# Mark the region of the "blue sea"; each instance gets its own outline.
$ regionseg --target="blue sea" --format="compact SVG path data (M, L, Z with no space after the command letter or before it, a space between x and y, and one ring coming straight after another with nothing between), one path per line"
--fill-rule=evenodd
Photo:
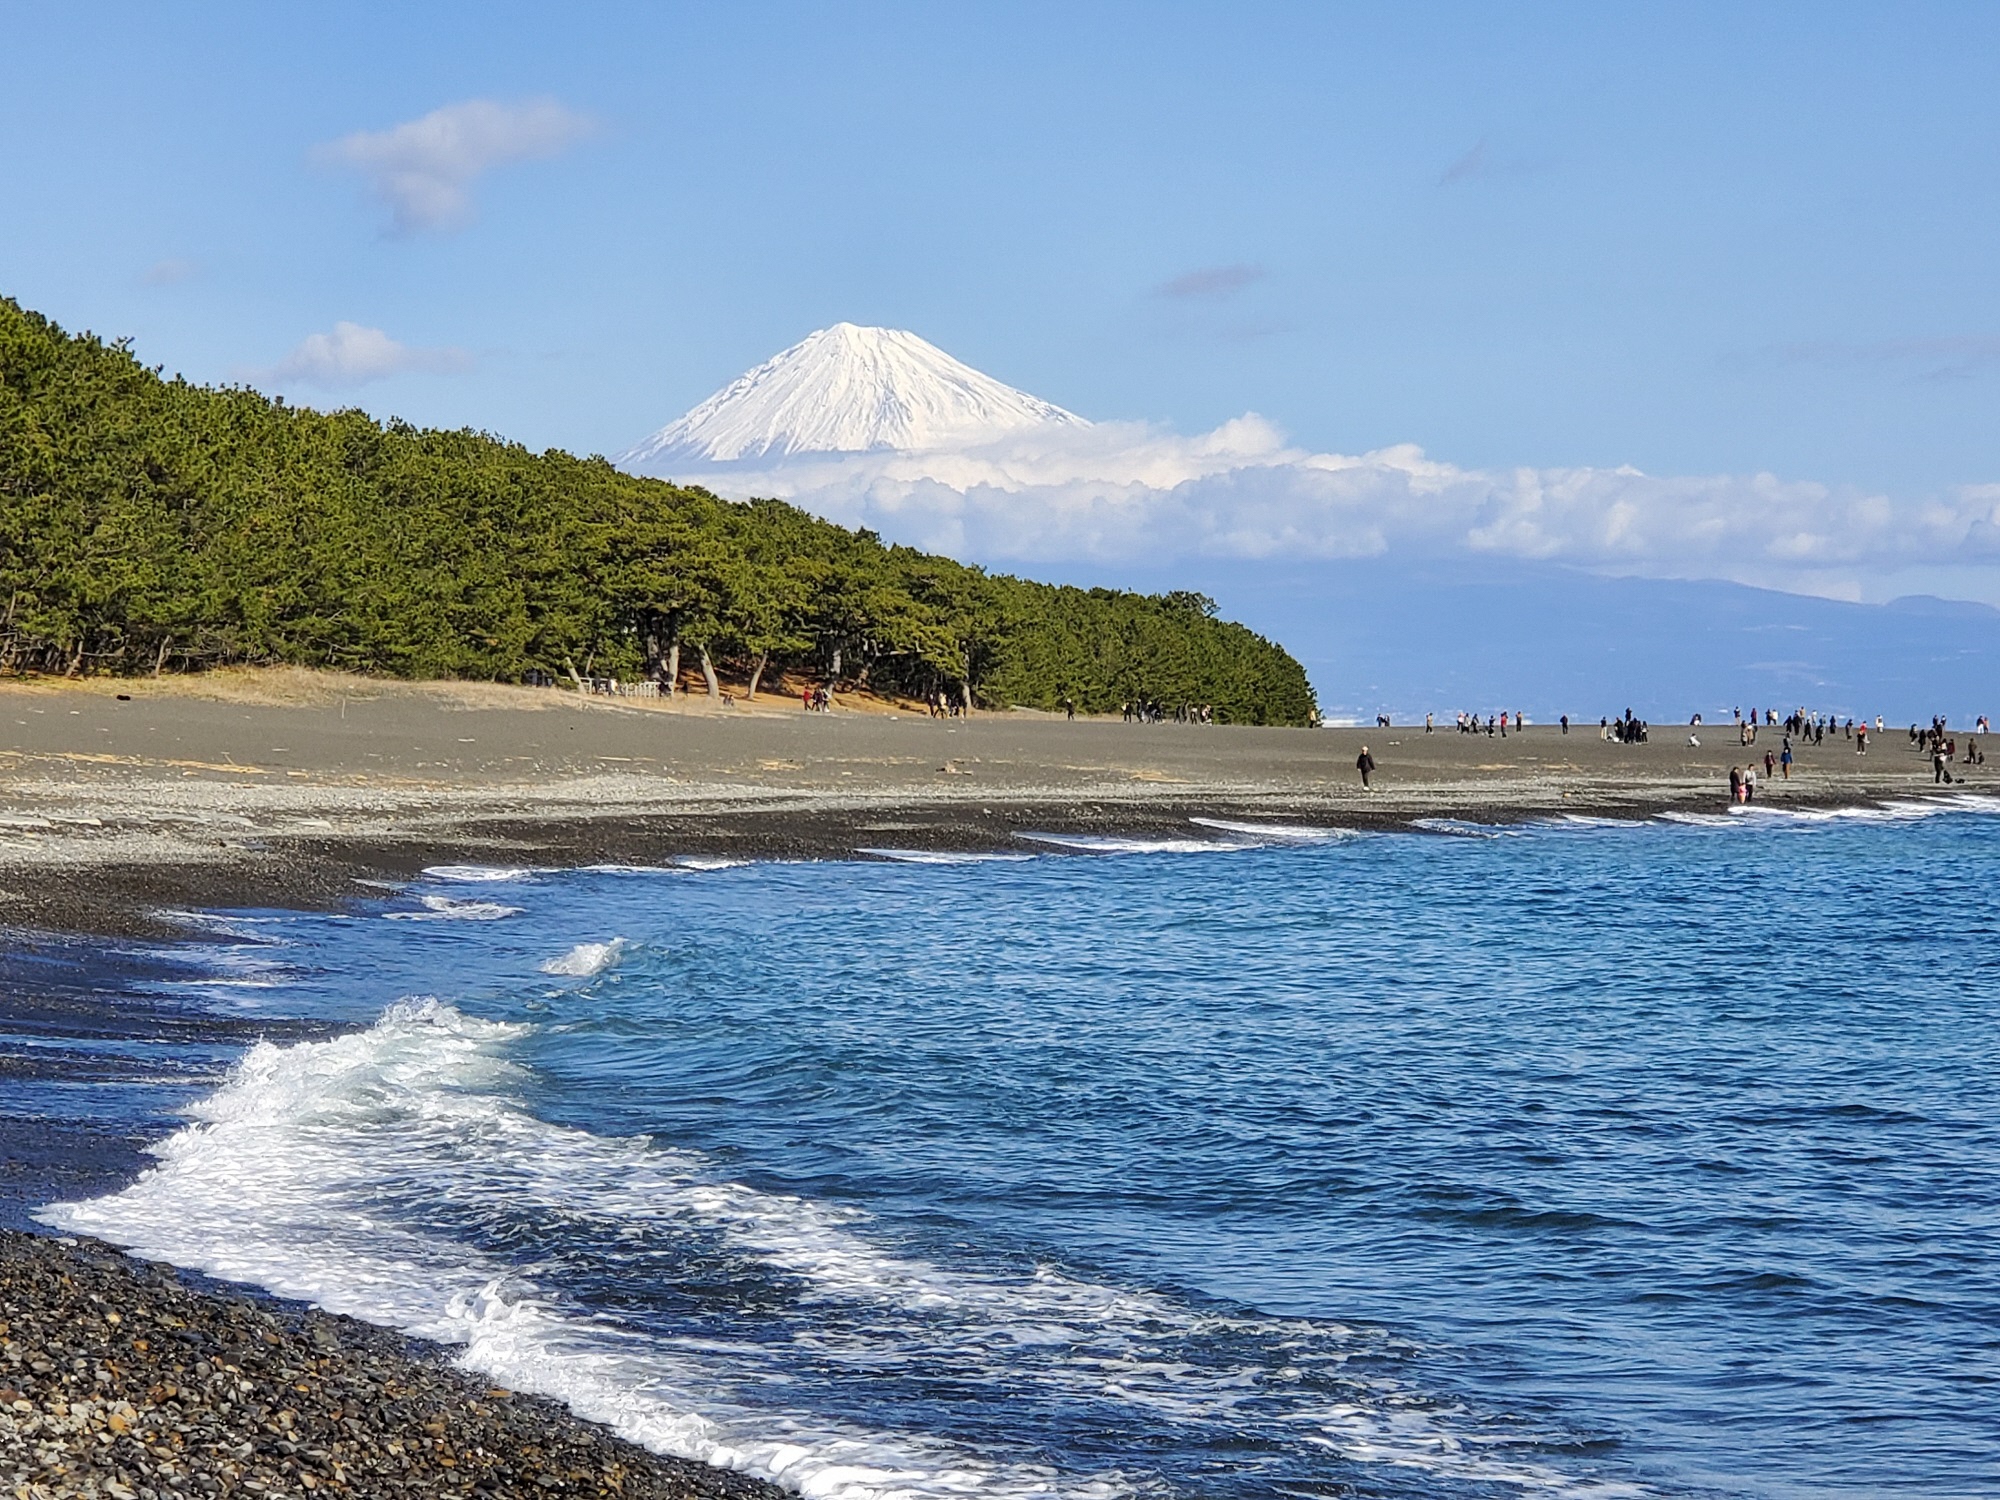
M1002 858L882 850L847 861L536 870L444 866L336 914L211 913L193 947L123 977L120 1003L151 1019L89 1088L54 1067L9 1075L4 1109L164 1130L145 1174L110 1193L40 1209L44 1223L450 1343L497 1384L552 1394L646 1446L755 1472L825 1500L923 1497L2000 1496L2000 799L1961 798L1822 813L1424 826L1382 834L1215 818L1170 839L1024 838Z

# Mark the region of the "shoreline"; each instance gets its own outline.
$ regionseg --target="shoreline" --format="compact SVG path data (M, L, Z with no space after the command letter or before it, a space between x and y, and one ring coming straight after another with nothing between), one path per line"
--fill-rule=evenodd
M104 1241L0 1229L0 1461L13 1481L6 1493L38 1500L75 1496L155 1500L193 1494L472 1496L543 1493L655 1500L779 1500L779 1486L733 1471L651 1453L574 1414L553 1399L503 1390L451 1363L449 1348L127 1255Z
M1436 816L1497 823L1565 813L1625 817L1726 809L1728 767L1750 759L1730 728L1655 727L1653 744L1626 747L1540 724L1503 738L1413 727L1316 730L1133 724L1012 711L942 721L888 711L816 713L623 706L552 690L469 684L402 684L281 671L208 682L0 683L0 906L10 927L166 940L186 932L167 912L235 906L328 909L441 862L564 865L655 862L674 854L783 859L855 858L881 844L966 852L1022 847L1020 833L1187 834L1190 816L1286 820L1381 830ZM1835 807L1931 793L1928 761L1885 735L1862 757L1845 741L1800 748L1796 779L1760 785L1762 807ZM1374 790L1363 791L1353 763L1365 744L1378 764ZM1985 766L1950 790L1985 790Z

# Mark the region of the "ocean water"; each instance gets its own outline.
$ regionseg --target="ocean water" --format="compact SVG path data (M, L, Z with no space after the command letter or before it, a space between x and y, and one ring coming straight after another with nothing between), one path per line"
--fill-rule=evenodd
M866 861L550 871L446 867L340 915L229 913L173 976L123 975L138 1013L208 1018L196 1041L158 1034L155 1076L93 1091L17 1069L8 1111L180 1111L146 1174L118 1190L41 1209L46 1223L446 1341L499 1383L551 1393L646 1445L758 1472L828 1500L905 1496L2000 1496L2000 799L1963 798L1826 815L1558 821L1501 828L1450 820L1376 836L1217 817L1173 839L1024 838L1007 859L881 851ZM271 1037L241 1052L215 1040L248 1027Z

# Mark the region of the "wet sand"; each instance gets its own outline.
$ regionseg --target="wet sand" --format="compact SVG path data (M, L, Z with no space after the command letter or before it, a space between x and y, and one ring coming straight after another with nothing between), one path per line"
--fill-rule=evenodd
M1012 712L941 721L876 705L807 714L791 699L720 709L584 699L564 689L392 684L280 671L219 682L0 683L0 896L9 926L165 934L173 907L329 904L364 893L357 880L393 878L442 861L589 863L704 853L843 858L870 844L967 849L1009 846L1022 831L1185 831L1188 816L1287 817L1380 828L1430 816L1502 820L1560 812L1643 815L1666 809L1722 810L1729 768L1777 746L1775 730L1746 751L1731 727L1656 726L1649 745L1612 745L1589 728L1532 727L1504 738L1411 728L1311 730L1131 723ZM1824 805L1930 792L1930 765L1894 730L1860 756L1844 738L1801 749L1791 782L1762 780L1759 799L1770 805ZM1378 763L1374 789L1363 791L1353 763L1365 743ZM1959 788L1981 789L1984 767Z

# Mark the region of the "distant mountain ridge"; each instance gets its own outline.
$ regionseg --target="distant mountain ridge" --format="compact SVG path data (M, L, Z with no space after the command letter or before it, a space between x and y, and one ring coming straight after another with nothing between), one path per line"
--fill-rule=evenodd
M678 466L884 449L913 450L954 447L1038 426L1088 426L1084 418L974 370L911 332L842 322L816 332L738 378L614 461L632 473L665 475Z

